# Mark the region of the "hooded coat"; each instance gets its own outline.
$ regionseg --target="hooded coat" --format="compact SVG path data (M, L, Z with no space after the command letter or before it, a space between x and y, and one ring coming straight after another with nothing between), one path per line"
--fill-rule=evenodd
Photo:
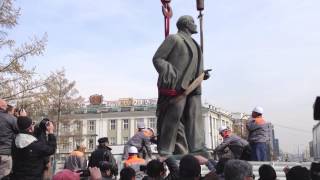
M46 157L51 155L55 153L56 147L56 138L53 134L49 134L47 143L41 141L29 134L19 133L15 139L12 151L13 165L11 178L15 180L43 180L43 173L45 168L45 164L44 162Z

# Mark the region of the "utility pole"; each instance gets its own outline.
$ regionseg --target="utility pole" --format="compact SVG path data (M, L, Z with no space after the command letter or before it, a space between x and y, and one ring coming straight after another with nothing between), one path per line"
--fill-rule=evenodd
M300 160L300 156L299 143L298 145L298 161L301 162Z
M203 53L204 46L204 42L203 38L204 40L203 35L204 37L203 32L203 16L202 12L204 9L204 0L197 0L197 9L199 12L199 17L198 15L200 26L200 42L202 53Z

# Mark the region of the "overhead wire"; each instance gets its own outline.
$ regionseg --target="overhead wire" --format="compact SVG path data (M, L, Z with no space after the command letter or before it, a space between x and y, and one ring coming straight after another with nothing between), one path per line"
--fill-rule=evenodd
M312 133L312 131L304 129L301 129L293 127L283 125L275 123L271 123L275 126L276 126L287 129L294 131L298 132L296 131L303 133L308 133L308 134Z

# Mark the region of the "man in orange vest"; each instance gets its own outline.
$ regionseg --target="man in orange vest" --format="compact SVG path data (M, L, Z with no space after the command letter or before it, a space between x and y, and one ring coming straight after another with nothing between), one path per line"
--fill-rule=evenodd
M65 162L64 169L69 169L73 171L81 170L86 168L87 166L87 161L85 155L85 151L86 147L83 145L77 145L77 148L73 151L70 154L66 159Z
M140 170L140 166L144 166L146 165L146 161L143 159L138 157L138 149L134 146L130 146L128 150L129 155L128 159L124 161L124 167L130 167L134 169L136 173L136 177L137 179L141 179L143 178L145 174Z
M266 153L267 149L266 140L267 140L266 127L266 123L262 116L263 112L263 108L258 106L254 108L252 112L252 116L249 120L246 126L249 133L248 138L251 148L251 160L254 161L266 161L267 159Z

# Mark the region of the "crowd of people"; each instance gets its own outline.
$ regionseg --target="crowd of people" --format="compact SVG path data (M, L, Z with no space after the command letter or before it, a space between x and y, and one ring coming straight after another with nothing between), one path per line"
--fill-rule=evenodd
M255 179L252 166L247 160L260 161L266 161L266 151L265 122L262 117L263 111L262 107L257 107L253 110L251 119L247 122L247 127L249 134L248 140L243 139L237 135L233 134L231 128L224 126L220 127L219 132L223 140L221 144L217 146L214 152L219 154L219 160L213 159L199 155L184 155L178 162L176 157L172 156L158 156L152 155L151 144L156 142L156 137L153 129L145 127L144 123L138 123L138 129L136 133L127 143L124 148L122 162L117 162L114 157L109 146L109 141L107 137L98 138L98 146L87 158L84 145L79 145L65 159L64 168L47 179L60 180L110 180L114 179L127 180L143 179L144 180L198 180L202 179L215 180L250 180ZM13 106L8 105L6 101L0 99L0 179L5 180L43 180L47 178L44 175L49 166L49 162L50 156L54 155L57 147L57 142L54 132L54 124L50 120L46 118L36 125L32 119L28 117L26 111L22 109L17 111ZM320 179L320 164L316 163L312 163L310 170L304 167L298 166L283 169L288 180L313 180ZM277 175L273 167L267 164L263 164L259 169L259 180L277 180ZM205 174L201 174L201 166L207 166L209 173ZM120 163L123 163L123 168L119 171Z

